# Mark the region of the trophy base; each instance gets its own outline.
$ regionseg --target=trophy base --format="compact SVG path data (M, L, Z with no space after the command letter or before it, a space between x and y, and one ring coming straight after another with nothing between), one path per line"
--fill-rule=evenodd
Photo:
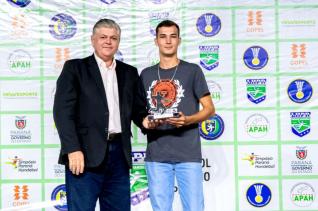
M148 119L150 120L154 120L163 119L170 118L174 117L172 118L176 118L180 117L180 114L178 113L168 113L164 114L153 114L148 116Z

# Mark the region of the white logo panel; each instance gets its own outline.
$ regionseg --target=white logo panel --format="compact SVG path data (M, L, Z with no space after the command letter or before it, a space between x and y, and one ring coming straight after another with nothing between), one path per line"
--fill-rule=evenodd
M278 155L277 146L264 145L260 145L254 146L248 145L250 146L238 146L238 172L239 176L273 176L278 174Z
M26 115L22 114L19 114L15 115L1 115L1 144L6 145L10 145L33 144L40 144L40 137L41 133L39 132L40 130L40 117L39 115L31 114Z
M41 150L39 149L3 149L1 156L1 167L2 179L16 179L14 180L23 179L41 179Z
M40 81L29 81L23 80L25 81L1 81L0 88L0 107L2 111L12 111L19 110L38 111L40 108Z

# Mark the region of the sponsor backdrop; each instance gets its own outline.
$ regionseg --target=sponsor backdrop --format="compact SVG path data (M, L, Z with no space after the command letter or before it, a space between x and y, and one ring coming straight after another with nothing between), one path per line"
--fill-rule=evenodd
M92 26L99 18L106 17L116 20L122 28L122 41L115 58L136 66L140 70L158 62L158 52L153 42L156 24L164 19L172 19L180 25L182 41L179 51L180 58L200 65L206 77L218 114L199 125L203 153L202 166L206 211L293 210L318 210L318 155L318 121L318 2L314 0L138 0L91 0L87 1L69 0L1 0L0 5L0 146L0 208L4 210L67 210L67 206L63 166L58 165L59 140L52 116L52 105L55 92L55 83L65 60L82 57L92 54L90 39ZM133 127L133 156L134 166L131 172L131 197L132 211L151 211L144 163L146 140L137 128ZM174 210L182 210L176 184Z

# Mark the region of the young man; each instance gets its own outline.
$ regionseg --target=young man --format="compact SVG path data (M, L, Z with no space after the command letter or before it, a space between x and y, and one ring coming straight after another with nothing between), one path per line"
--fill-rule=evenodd
M179 59L177 55L178 47L181 41L179 27L177 24L169 20L165 20L157 25L155 43L159 49L160 63L142 70L141 76L147 96L149 110L156 122L162 124L154 129L148 130L147 135L148 142L146 153L146 168L147 172L151 203L154 211L171 211L174 193L174 181L176 177L184 211L200 211L204 210L204 204L202 183L201 150L200 139L198 129L198 123L209 118L215 111L205 78L199 66ZM198 109L201 103L202 109ZM175 117L171 117L165 118L170 115Z
M114 59L114 56L118 49L120 38L120 27L112 19L101 19L94 25L91 41L95 53L87 58L70 60L65 63L61 74L58 78L53 110L54 118L61 142L61 150L59 163L66 165L66 183L68 211L95 211L96 200L99 199L100 210L125 211L130 211L130 188L129 167L131 167L131 119L140 127L147 113L143 87L136 68Z

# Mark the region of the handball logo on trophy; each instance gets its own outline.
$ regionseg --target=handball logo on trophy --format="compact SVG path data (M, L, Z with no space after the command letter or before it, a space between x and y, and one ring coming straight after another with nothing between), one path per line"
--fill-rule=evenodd
M184 97L184 90L180 84L178 80L156 80L154 81L153 81L147 92L147 97L150 107L149 113L153 115L154 118L163 118L172 117L173 115L178 113L177 107L181 101L181 97Z
M199 33L204 36L209 37L216 36L214 35L218 34L221 29L221 21L219 17L214 14L210 13L206 13L206 14L201 15L197 20L196 26Z
M49 31L53 37L59 40L64 40L72 38L76 33L77 29L76 26L76 22L72 17L72 16L62 13L56 15L51 19L51 23L49 26L50 30Z

